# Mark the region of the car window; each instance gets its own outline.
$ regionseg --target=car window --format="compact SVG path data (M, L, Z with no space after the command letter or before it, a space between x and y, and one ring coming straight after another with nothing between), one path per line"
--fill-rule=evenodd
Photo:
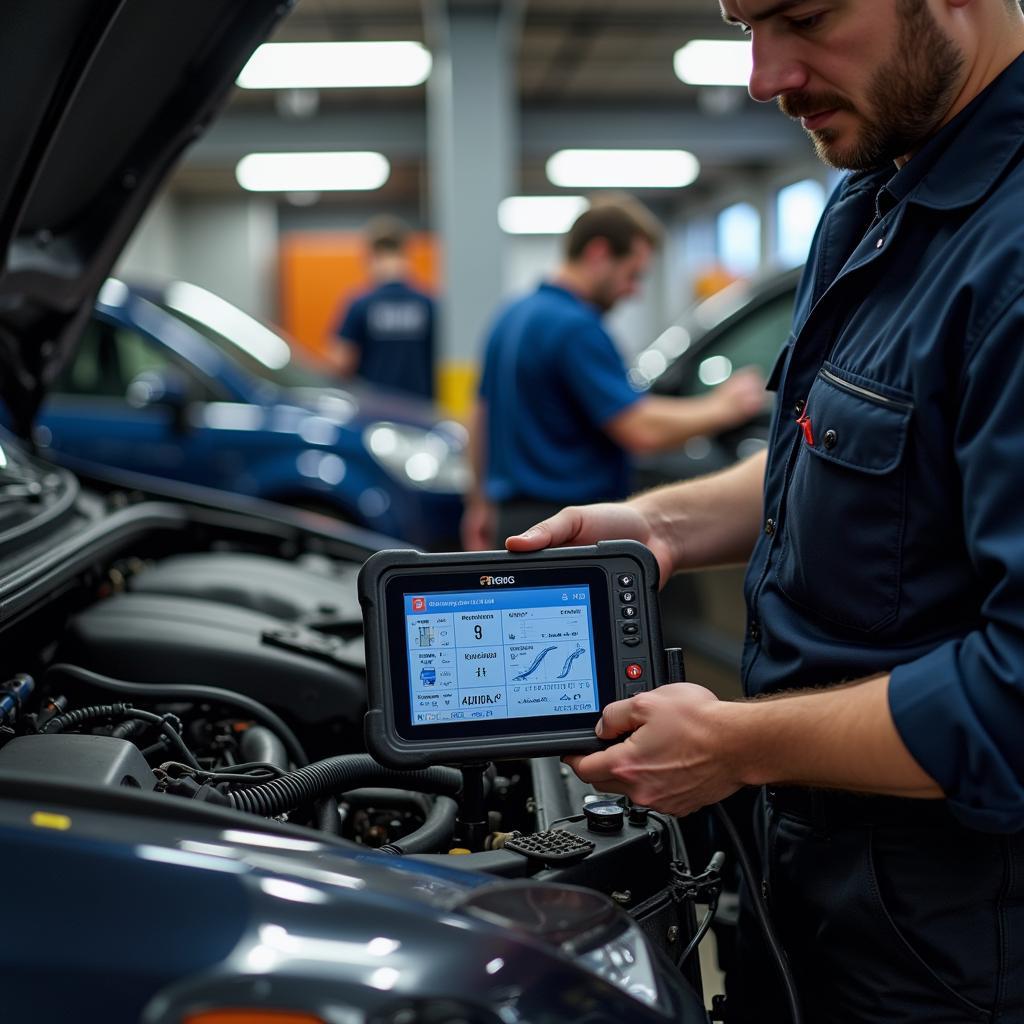
M57 393L124 399L129 385L138 374L147 371L171 371L183 380L190 401L214 401L223 397L209 381L190 366L144 335L130 328L91 319L83 332L73 361L63 370L54 387Z
M787 291L740 316L729 325L692 360L688 360L680 382L679 394L688 395L700 394L726 379L734 369L750 365L757 367L765 376L769 372L780 349L790 334L795 297L793 292Z

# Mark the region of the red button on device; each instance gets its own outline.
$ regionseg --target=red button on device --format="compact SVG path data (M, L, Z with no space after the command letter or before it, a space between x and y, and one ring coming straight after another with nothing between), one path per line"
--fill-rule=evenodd
M625 671L628 678L632 680L636 680L641 678L643 674L643 669L641 665L634 663L627 666Z

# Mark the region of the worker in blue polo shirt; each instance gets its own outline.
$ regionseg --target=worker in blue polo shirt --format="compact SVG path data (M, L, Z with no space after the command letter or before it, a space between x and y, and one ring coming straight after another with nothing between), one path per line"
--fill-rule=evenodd
M407 229L397 218L383 216L370 221L365 232L373 288L354 299L340 320L330 348L332 363L343 378L357 377L382 387L432 400L434 393L434 342L435 304L432 298L408 284Z
M477 407L472 420L471 457L476 475L463 524L463 542L468 549L483 549L567 504L625 498L630 486L629 454L676 447L693 436L716 433L745 421L764 407L764 382L755 370L740 370L708 396L683 399L642 394L630 384L620 353L602 324L602 316L619 301L635 293L661 236L661 226L643 205L623 195L597 203L579 217L565 238L565 260L553 278L500 312L487 341Z
M793 332L769 381L778 398L769 450L711 478L675 485L620 504L566 510L507 543L514 551L632 536L653 549L664 573L747 559L747 638L741 672L748 701L725 702L688 681L608 706L597 729L601 738L630 737L596 754L566 758L583 780L667 812L685 815L748 786L763 786L763 892L746 895L770 905L804 1005L805 1020L814 1024L1024 1022L1024 333L1024 19L1015 0L862 0L856 4L721 0L723 15L753 38L751 95L800 120L826 162L848 170L822 217L798 296ZM729 1022L771 1024L792 1019L776 997L767 957L750 956L743 942L739 984L729 983Z

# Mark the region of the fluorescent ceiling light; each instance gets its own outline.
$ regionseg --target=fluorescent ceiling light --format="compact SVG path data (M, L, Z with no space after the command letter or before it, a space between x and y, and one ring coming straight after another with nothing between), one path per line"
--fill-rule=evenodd
M681 150L596 150L563 150L555 154L548 160L546 168L548 178L555 186L575 188L681 188L691 184L699 174L699 163L692 153Z
M258 47L235 81L241 88L251 89L407 87L422 84L429 75L432 63L431 53L418 42L303 42L299 43L267 43Z
M253 153L242 158L236 168L236 179L243 188L252 191L277 191L284 192L362 190L374 190L380 188L390 177L390 164L382 154L371 152L315 152L311 153Z
M703 40L693 40L677 50L674 56L674 70L677 77L684 83L701 86L747 86L752 72L752 43L745 41Z
M501 229L509 234L565 234L587 206L587 200L580 196L512 196L499 203L498 218Z

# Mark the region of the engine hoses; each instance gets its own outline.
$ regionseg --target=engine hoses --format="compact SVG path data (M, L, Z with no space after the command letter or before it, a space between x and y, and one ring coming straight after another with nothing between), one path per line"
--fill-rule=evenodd
M266 817L273 817L303 804L337 793L369 786L385 786L452 796L459 792L462 782L461 774L456 769L436 767L415 771L395 771L384 767L368 755L356 754L329 758L306 766L269 782L226 794L232 807Z
M86 707L62 714L50 720L41 730L43 734L58 733L67 728L74 728L90 720L110 718L139 720L156 726L172 747L191 768L200 769L200 765L168 718L135 708L129 704L122 703L109 705ZM175 716L168 716L176 721Z
M63 675L109 692L151 701L172 700L208 701L239 709L275 733L284 744L293 763L301 766L309 763L309 759L296 735L278 715L263 704L245 695L217 687L197 684L155 684L131 682L113 678L91 670L65 663L59 663L50 667L45 674L46 678Z
M438 795L422 826L404 837L380 848L381 852L402 855L422 853L433 853L447 848L453 834L458 813L458 806L452 798Z

